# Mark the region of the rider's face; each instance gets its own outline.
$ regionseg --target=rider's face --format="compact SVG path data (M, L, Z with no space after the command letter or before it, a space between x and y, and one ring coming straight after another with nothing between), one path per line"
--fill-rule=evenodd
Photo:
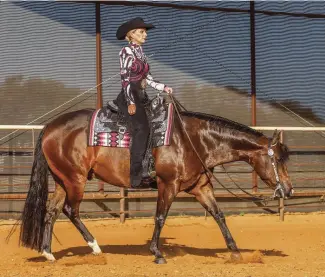
M146 29L142 28L138 28L140 29L131 30L129 36L132 42L138 45L143 45L141 44L145 43L147 37L147 33Z

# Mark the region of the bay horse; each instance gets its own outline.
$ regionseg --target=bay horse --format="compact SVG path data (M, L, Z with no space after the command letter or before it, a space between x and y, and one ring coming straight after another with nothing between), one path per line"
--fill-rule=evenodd
M164 146L156 148L152 151L156 161L158 193L154 230L150 246L150 251L155 257L156 264L167 263L159 249L158 243L161 231L166 220L169 209L177 194L183 191L193 195L212 216L219 226L233 260L241 260L242 256L228 228L223 214L217 204L210 179L211 175L206 169L212 169L218 165L236 161L244 161L250 164L264 182L271 188L276 189L276 196L290 197L293 191L285 162L288 158L288 148L279 141L280 132L275 132L272 138L268 138L264 134L246 126L221 117L200 113L182 111L174 121L174 127L170 146ZM95 110L85 109L64 114L55 119L45 126L39 136L35 149L35 156L32 168L29 190L22 215L20 235L20 245L37 250L48 260L54 261L51 246L53 226L61 211L69 218L92 249L94 254L100 254L101 250L96 240L79 218L79 207L82 200L87 179L92 175L101 180L115 186L130 188L129 170L130 162L129 148L96 147L88 147L87 142L89 119ZM52 197L48 197L48 175L49 171L55 182L55 190ZM200 160L196 154L200 154ZM270 156L270 152L275 154ZM205 163L204 167L201 162Z

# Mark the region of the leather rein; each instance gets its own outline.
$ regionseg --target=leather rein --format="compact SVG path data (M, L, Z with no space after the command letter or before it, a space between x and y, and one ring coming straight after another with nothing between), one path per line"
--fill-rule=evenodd
M224 166L225 165L221 165L223 169L232 182L236 185L236 187L246 194L252 198L251 201L254 202L263 202L266 206L269 200L273 200L276 196L278 191L283 199L284 197L284 188L280 181L279 174L278 175L277 165L274 153L272 147L277 144L271 144L271 139L269 139L268 147L268 151L267 155L270 157L272 166L275 174L276 180L276 187L274 191L273 196L267 197L258 197L248 192L240 187L231 177ZM179 106L186 111L186 110L172 94L168 94L173 104L178 117L181 123L181 125L190 143L193 150L197 156L206 172L210 183L212 185L211 177L220 185L227 191L232 195L241 200L246 201L248 200L241 197L232 192L232 191L222 184L209 168L207 167L197 151L189 135L186 130L185 126L180 114Z

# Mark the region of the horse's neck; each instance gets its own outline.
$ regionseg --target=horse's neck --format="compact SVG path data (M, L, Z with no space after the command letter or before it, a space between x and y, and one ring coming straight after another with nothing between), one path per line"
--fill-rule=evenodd
M254 152L260 150L263 146L261 143L261 138L245 132L235 132L231 129L226 127L219 127L207 121L188 117L183 117L185 124L185 128L198 153L208 167L212 167L226 163L237 161L245 161L251 164L251 160L250 158ZM183 127L178 121L176 124L176 132L173 134L178 138L173 140L176 142L177 147L184 148L189 152L192 147L188 140L187 136L184 132Z
M213 128L210 132L206 132L206 139L210 139L211 143L209 143L210 147L207 152L209 153L207 160L211 166L214 166L237 161L244 161L252 165L252 157L256 151L260 151L263 147L261 143L261 139L253 136L243 134L242 136L234 136L227 132L220 132Z

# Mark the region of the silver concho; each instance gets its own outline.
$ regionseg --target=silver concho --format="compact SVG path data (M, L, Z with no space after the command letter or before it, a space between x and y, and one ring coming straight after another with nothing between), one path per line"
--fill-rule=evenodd
M268 154L271 158L274 154L274 153L273 149L269 148L268 150Z

